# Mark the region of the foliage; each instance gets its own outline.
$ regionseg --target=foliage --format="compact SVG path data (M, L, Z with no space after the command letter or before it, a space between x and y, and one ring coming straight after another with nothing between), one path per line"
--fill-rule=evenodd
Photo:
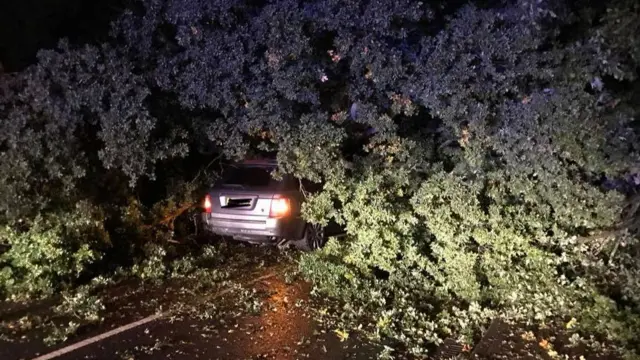
M428 154L434 140L439 147L435 157L418 166L427 173L416 172L411 164L390 158L389 147L376 146L378 161L355 171L358 176L350 182L330 177L324 192L308 205L326 204L329 198L339 199L352 242L332 244L321 253L303 258L302 269L322 291L345 300L352 308L354 319L366 314L378 322L373 332L393 337L408 345L411 352L424 353L429 342L437 343L446 337L463 335L464 343L493 317L500 316L508 320L545 322L572 313L584 322L584 328L606 334L608 338L630 347L638 327L638 302L615 303L611 289L603 289L603 280L619 269L603 253L593 256L600 242L598 236L579 243L575 236L615 227L622 207L623 195L598 188L598 175L614 176L625 171L634 171L638 150L621 152L620 147L629 146L638 135L633 129L635 109L629 103L601 106L607 90L584 92L584 84L597 75L598 61L581 54L591 51L592 44L559 45L541 51L548 35L536 22L526 23L520 8L506 7L497 18L489 11L466 7L425 48L420 63L427 66L414 69L408 90L432 117L441 120L441 139L411 139ZM627 262L621 272L637 278L638 263L634 260ZM410 146L400 147L400 153L408 152L414 160L421 153ZM616 138L610 136L621 131L626 135ZM379 269L387 273L380 280ZM628 259L634 256L616 254Z
M86 239L67 240L59 233L63 226L74 228L76 220L63 221L64 216L76 211L75 204L86 203L98 208L100 215L96 217L102 232L109 232L114 243L111 253L121 254L132 244L140 244L134 239L123 239L118 223L122 222L119 211L129 198L143 194L138 186L141 178L152 179L157 175L154 167L159 161L169 166L171 160L186 155L185 132L171 125L171 121L151 115L156 110L149 98L151 91L132 62L123 57L118 49L107 44L95 46L72 47L63 39L56 50L42 50L38 55L38 62L20 73L2 75L3 88L0 92L0 186L0 222L11 239L9 256L15 267L29 268L31 262L39 263L38 257L52 263L72 261L70 255L77 251L77 273L81 272L80 268L99 256L90 245L101 240L102 234L86 234ZM35 279L28 292L56 290L58 280L46 276ZM3 283L22 283L24 276L14 270L4 269ZM147 202L153 203L167 193L163 191ZM113 264L114 255L106 258ZM59 247L60 251L50 251L52 247ZM31 228L27 233L20 229ZM117 259L122 264L128 260Z
M316 223L335 220L346 227L347 241L332 240L323 251L302 257L301 268L321 292L342 300L351 319L370 318L370 333L398 340L416 354L428 353L429 345L453 336L467 342L496 316L515 321L543 322L572 315L584 329L592 329L630 350L640 314L635 281L639 275L635 233L619 222L626 194L602 185L639 172L638 58L637 4L630 0L619 0L605 6L579 1L450 2L298 0L267 2L180 0L149 0L129 10L113 23L110 44L73 49L62 43L60 50L42 52L39 63L12 78L0 98L0 170L2 222L11 225L89 197L114 214L124 235L138 239L146 254L134 271L147 279L167 275L161 244L174 234L146 226L171 215L197 193L185 174L163 169L207 166L208 161L193 161L196 152L221 153L232 159L254 152L275 152L282 171L323 183L323 191L310 197L303 214ZM180 189L164 202L136 198L159 173L165 188ZM109 198L96 196L107 187L119 195ZM178 263L176 269L191 269L187 263Z
M52 329L48 335L44 339L45 344L52 346L63 342L69 339L72 335L76 333L80 325L74 321L70 321L66 326L61 326L53 325Z
M145 248L145 255L143 259L139 264L135 264L132 268L132 273L136 276L144 280L150 279L157 280L162 278L165 276L166 268L165 261L166 251L162 246L155 244L148 244Z
M8 245L8 250L0 256L0 293L16 298L34 296L50 295L55 291L73 283L82 276L87 274L87 267L99 259L101 247L107 244L109 237L105 231L98 212L87 203L79 203L77 209L70 213L53 214L46 217L38 216L29 224L23 224L27 229L19 230L6 226L0 235L3 244Z
M9 84L0 97L2 159L0 163L3 199L0 210L3 221L11 221L62 205L75 198L90 195L77 193L87 181L100 184L107 175L105 171L111 169L119 170L134 181L142 175L151 174L150 167L158 160L178 154L183 150L180 144L175 145L152 136L158 122L145 104L150 91L140 76L134 74L134 67L113 48L106 45L99 47L86 46L75 50L63 41L58 49L39 52L39 62L13 78L6 75Z
M203 246L196 251L192 251L185 254L178 254L175 248L152 243L147 243L144 248L144 255L139 262L135 263L131 269L131 274L143 280L160 281L169 278L178 278L191 276L199 271L216 264L227 259L220 252L218 248L208 245Z
M84 320L90 322L95 322L101 320L99 312L105 309L100 299L90 295L88 290L85 288L80 288L75 293L63 294L63 302L56 307L56 312L59 314L69 315L81 320Z
M45 343L50 346L66 341L78 331L82 327L87 325L102 322L102 313L105 309L102 299L93 294L96 287L101 284L104 280L97 280L69 291L62 292L62 301L53 308L53 320L45 324L47 329L47 335L44 339Z
M240 3L170 1L148 7L144 18L132 13L125 15L114 31L133 49L131 55L152 67L151 81L177 96L181 105L201 115L196 124L229 155L240 156L256 141L259 148L276 149L283 170L314 180L325 179L325 192L312 199L306 213L315 219L330 216L345 223L353 240L306 259L302 266L320 288L353 304L367 304L359 310L390 318L388 334L415 345L414 350L421 353L425 330L430 341L480 327L497 314L513 319L545 320L577 309L598 290L581 283L586 280L564 272L561 267L579 265L582 257L570 257L571 237L614 226L621 208L622 195L603 191L597 185L600 174L614 177L632 169L638 155L633 128L634 109L627 96L608 88L601 78L622 67L608 68L611 44L596 41L612 23L608 22L568 43L560 29L591 19L574 19L569 7L527 2L495 9L481 9L470 6L454 9L456 16L435 34L418 25L434 16L433 9L402 6L388 10L383 3L371 2L365 7L328 1L302 3L292 1L263 6ZM376 128L361 156L341 152L367 127ZM621 79L632 76L634 61L630 61ZM388 273L386 281L372 278L379 269ZM172 29L176 36L154 30L164 27ZM627 45L615 49L623 53L635 48ZM337 201L341 210L331 209ZM252 14L246 17L227 14Z

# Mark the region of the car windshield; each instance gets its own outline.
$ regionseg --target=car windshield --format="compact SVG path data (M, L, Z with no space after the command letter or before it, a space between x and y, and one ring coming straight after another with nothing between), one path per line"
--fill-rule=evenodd
M266 187L276 181L271 177L271 172L274 168L254 166L242 166L238 167L229 168L224 178L223 183L225 185L239 185L251 187Z

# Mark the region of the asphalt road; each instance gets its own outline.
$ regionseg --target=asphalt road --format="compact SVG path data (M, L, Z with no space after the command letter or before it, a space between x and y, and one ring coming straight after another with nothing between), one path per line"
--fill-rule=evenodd
M108 331L157 313L159 309L173 309L161 318L75 350L55 358L61 360L96 359L112 360L121 359L267 359L289 360L298 359L375 359L377 354L375 346L366 344L352 336L342 340L330 329L314 321L305 306L301 306L308 298L309 289L304 282L286 283L280 273L246 287L257 294L250 299L239 302L237 296L222 296L212 301L208 301L206 306L192 306L200 301L181 289L141 289L119 297L115 294L103 324L82 331L62 344L52 347L45 347L37 330L12 341L0 340L0 360L32 359L86 339L91 339ZM260 305L253 311L247 311L247 303L253 302ZM192 304L182 309L182 302ZM210 313L207 307L216 309Z
M328 329L323 329L308 316L303 309L295 306L296 300L307 296L305 290L298 286L285 284L279 276L261 282L257 287L265 287L270 293L264 302L260 311L255 314L245 314L239 317L231 315L219 319L207 320L196 319L189 316L183 316L155 321L147 326L142 326L61 357L60 360L95 359L277 359L281 360L308 359L363 359L376 358L372 348L361 344L354 339L341 342L336 335ZM225 304L229 309L230 314L234 312L233 304Z

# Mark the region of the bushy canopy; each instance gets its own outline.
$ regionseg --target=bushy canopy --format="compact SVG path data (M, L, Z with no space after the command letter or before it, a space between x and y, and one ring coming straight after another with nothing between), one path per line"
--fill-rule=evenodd
M640 150L638 126L639 7L634 1L621 0L606 6L578 1L559 2L532 0L464 4L453 2L296 0L262 1L148 0L125 12L112 26L112 43L100 47L68 48L42 53L39 63L13 79L1 99L0 164L4 192L0 206L7 220L15 210L61 197L83 198L75 183L116 171L135 181L140 176L153 174L154 164L208 144L232 158L257 150L276 151L281 170L324 183L324 191L309 199L304 215L318 223L334 219L346 225L348 240L330 242L324 251L304 257L301 270L323 291L347 301L355 315L374 319L369 330L401 340L416 354L447 336L470 335L496 315L515 320L547 321L570 313L586 325L600 319L596 330L622 342L630 340L638 325L636 242L617 231L625 194L601 186L639 172ZM623 308L608 296L622 290L630 300ZM610 275L614 267L621 275L612 282Z

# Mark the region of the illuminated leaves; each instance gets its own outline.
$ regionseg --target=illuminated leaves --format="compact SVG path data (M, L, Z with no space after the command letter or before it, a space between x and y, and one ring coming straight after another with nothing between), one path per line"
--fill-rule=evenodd
M532 341L536 340L536 338L532 331L528 331L521 334L521 338L526 341Z
M349 338L349 333L343 330L337 329L333 331L334 332L340 340L342 342L343 342Z
M76 280L85 274L85 268L99 259L101 255L93 246L97 244L104 246L109 240L109 236L104 229L100 211L89 203L79 203L75 211L35 217L31 222L29 230L25 232L19 231L7 226L0 230L0 238L10 246L7 251L0 255L0 297L12 297L16 299L26 299L51 294Z

